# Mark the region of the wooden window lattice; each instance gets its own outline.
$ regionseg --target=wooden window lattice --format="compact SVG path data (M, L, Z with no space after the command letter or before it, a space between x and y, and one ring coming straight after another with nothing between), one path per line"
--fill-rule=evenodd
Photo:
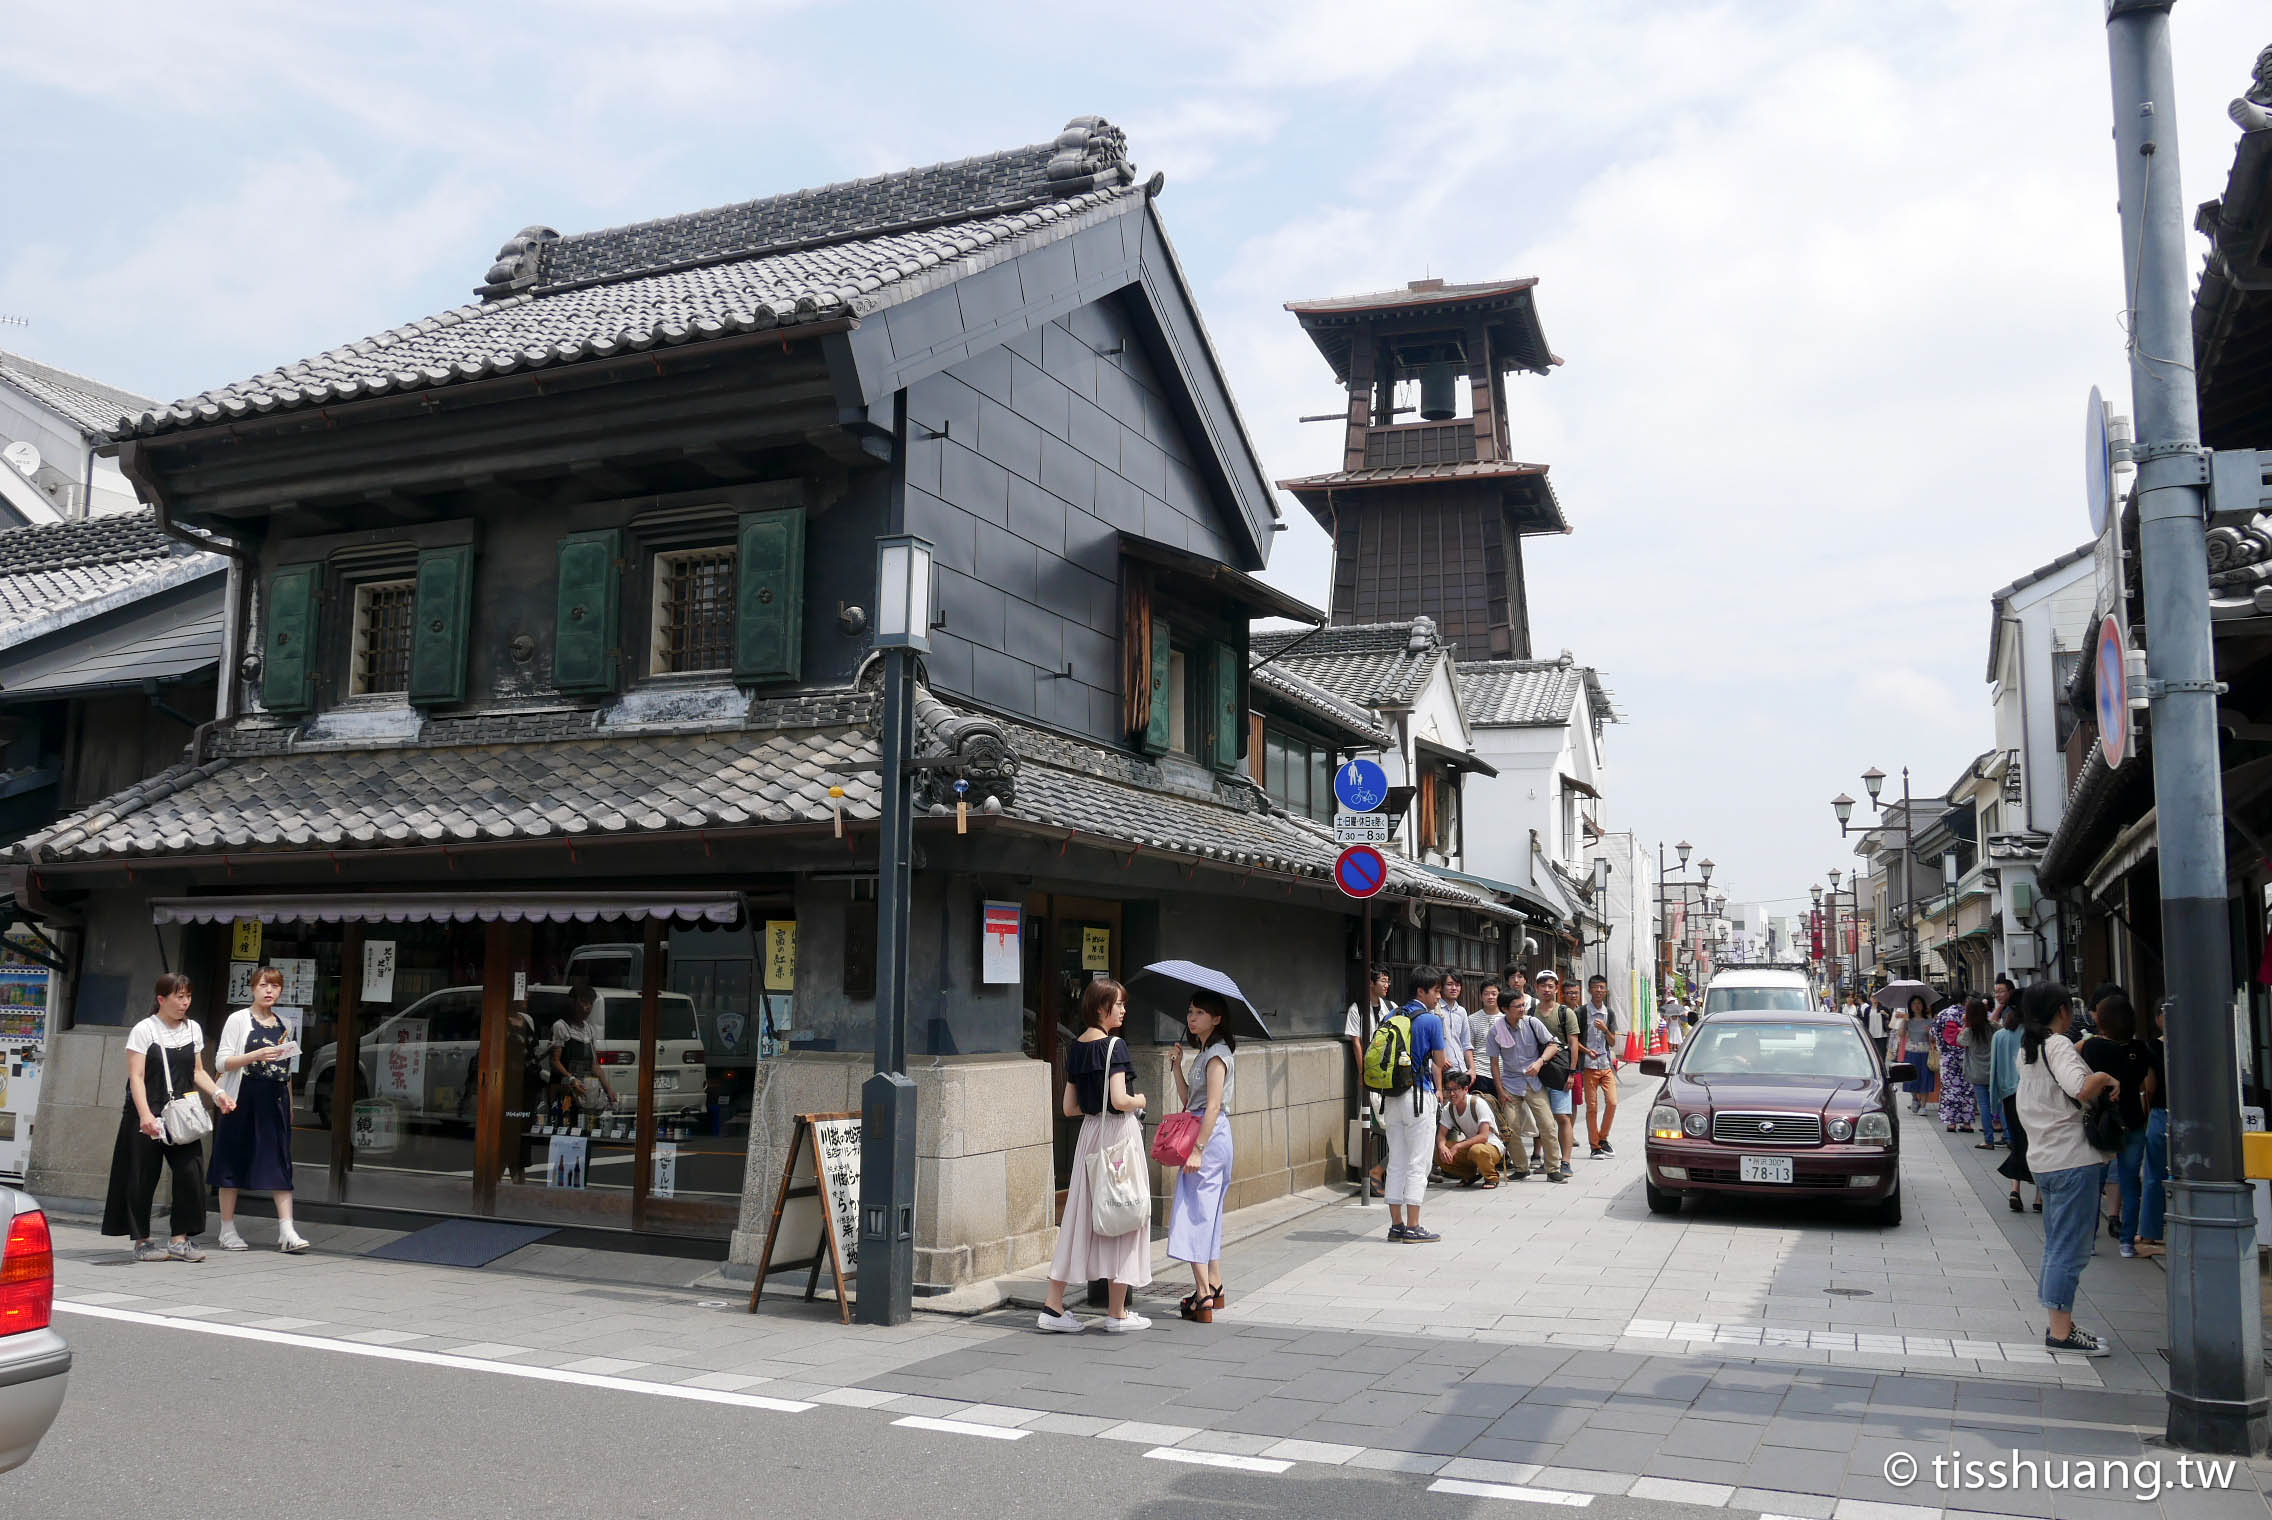
M660 602L657 629L660 641L660 669L670 673L724 669L732 666L736 587L736 550L730 546L675 554L666 559L659 584Z
M415 610L415 584L412 580L369 584L358 588L354 691L356 695L395 693L408 691L412 644L412 627Z

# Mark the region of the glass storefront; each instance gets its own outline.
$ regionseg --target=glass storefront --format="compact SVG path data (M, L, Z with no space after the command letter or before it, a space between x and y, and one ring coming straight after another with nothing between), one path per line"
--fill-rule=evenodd
M723 1237L738 1223L758 1066L794 1021L789 991L766 992L760 946L770 932L777 983L793 964L794 928L785 909L756 929L603 918L526 922L219 923L205 927L207 963L225 966L214 1021L248 1000L252 970L274 965L287 979L279 1011L299 1026L302 1052L294 1073L296 1187L310 1201ZM644 994L648 955L658 958L651 1017ZM574 993L580 983L593 991L588 1017Z

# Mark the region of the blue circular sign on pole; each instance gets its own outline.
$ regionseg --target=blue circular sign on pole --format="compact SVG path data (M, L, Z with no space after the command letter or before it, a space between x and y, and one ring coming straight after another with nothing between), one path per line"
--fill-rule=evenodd
M1335 772L1335 796L1343 809L1354 813L1369 813L1377 810L1385 803L1388 793L1388 781L1384 768L1374 761L1358 758L1353 758Z
M1385 887L1388 871L1386 861L1379 850L1367 845L1354 845L1346 848L1339 855L1334 870L1334 878L1337 885L1348 897L1363 899L1376 895Z

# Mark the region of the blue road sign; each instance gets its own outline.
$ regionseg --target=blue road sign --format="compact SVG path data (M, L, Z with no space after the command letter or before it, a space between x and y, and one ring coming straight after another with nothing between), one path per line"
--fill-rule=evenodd
M1366 845L1353 845L1341 851L1334 869L1334 878L1338 887L1348 896L1361 899L1371 897L1379 893L1386 884L1387 870L1385 859L1377 849Z
M1335 772L1335 795L1342 808L1351 812L1370 813L1380 808L1387 800L1388 782L1385 771L1378 763L1360 758L1353 758Z

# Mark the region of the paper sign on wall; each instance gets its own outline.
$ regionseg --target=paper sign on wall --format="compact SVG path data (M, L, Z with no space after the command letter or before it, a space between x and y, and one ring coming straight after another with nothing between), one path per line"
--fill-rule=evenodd
M987 901L983 904L981 981L985 984L1014 984L1022 979L1020 950L1022 907L1015 901Z
M351 1123L351 1138L354 1151L362 1155L384 1155L396 1151L398 1140L395 1104L380 1099L366 1099L355 1103Z
M428 1037L426 1019L405 1017L392 1020L386 1025L383 1040L375 1054L375 1088L378 1095L414 1103L422 1096L426 1072Z
M258 962L261 956L262 936L262 925L260 921L239 919L232 921L231 960Z
M277 1001L288 1005L305 1007L315 1002L316 980L316 962L312 959L276 959L269 963L282 975L284 982Z
M253 978L259 967L258 961L232 961L229 966L226 999L231 1003L239 1006L251 1003Z
M527 997L528 981L528 973L524 970L516 970L513 974L512 995L513 1001L525 1001Z
M547 1185L556 1188L585 1189L589 1142L587 1137L555 1135L549 1141L546 1175Z
M361 999L367 1002L392 1003L394 996L393 986L396 966L396 941L366 940L363 946L362 981Z
M1085 927L1082 931L1082 969L1088 971L1110 971L1110 945L1111 931L1107 928Z
M785 921L773 920L765 924L765 956L764 989L776 992L793 992L795 988L797 926L794 920Z
M650 1193L653 1197L667 1198L675 1196L675 1178L679 1147L675 1142L655 1142L653 1149L653 1175Z

